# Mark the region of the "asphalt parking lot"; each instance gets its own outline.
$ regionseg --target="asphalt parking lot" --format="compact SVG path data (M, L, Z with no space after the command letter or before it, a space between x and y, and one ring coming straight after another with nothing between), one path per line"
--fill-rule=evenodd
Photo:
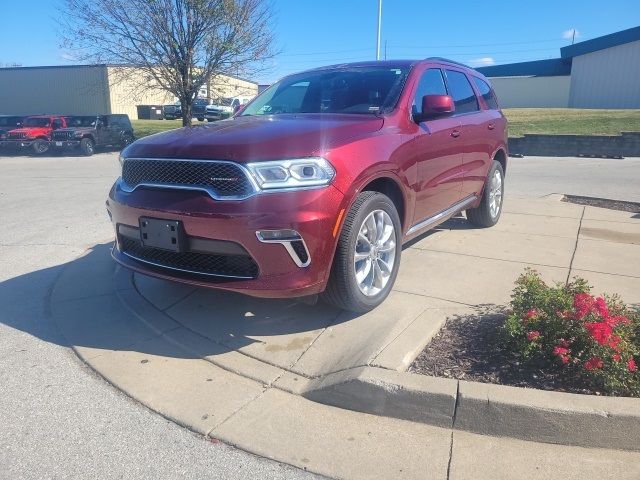
M206 478L214 473L220 478L303 478L310 475L301 470L250 455L222 444L208 442L153 413L119 393L85 367L65 345L65 341L51 320L51 313L45 308L52 284L60 273L60 266L75 259L91 248L108 242L113 234L104 209L104 201L110 185L118 174L117 154L106 153L90 157L0 157L0 209L3 213L3 225L0 237L2 268L0 272L0 300L4 307L0 315L0 375L7 380L0 394L0 410L5 434L0 439L0 462L9 478L78 477L118 478L137 471L139 476L171 478ZM613 160L537 158L512 159L507 175L507 197L537 197L555 192L639 201L640 159ZM295 349L281 352L283 362L296 353Z

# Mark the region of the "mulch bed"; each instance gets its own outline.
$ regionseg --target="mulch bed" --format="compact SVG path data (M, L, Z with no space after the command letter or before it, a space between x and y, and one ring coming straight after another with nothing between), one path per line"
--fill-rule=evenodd
M579 196L569 195L565 195L562 201L577 204L603 208L628 212L635 213L640 213L640 203L605 199L600 198Z
M412 364L409 371L420 374L463 380L574 393L602 395L601 393L568 376L560 369L545 369L534 366L521 364L517 358L501 348L500 331L506 317L502 313L488 315L473 315L450 319Z

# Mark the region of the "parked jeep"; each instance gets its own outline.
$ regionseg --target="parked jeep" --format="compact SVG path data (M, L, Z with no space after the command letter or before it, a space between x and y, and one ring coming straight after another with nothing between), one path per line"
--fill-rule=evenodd
M206 108L209 103L208 99L196 98L192 106L192 117L198 119L198 121L204 121L206 113Z
M251 97L245 96L238 96L240 97L226 98L221 98L212 102L212 104L207 106L206 109L205 117L207 121L213 121L228 118L234 114L239 108L247 104L251 99Z
M53 133L52 146L57 149L72 149L79 148L84 155L89 156L93 154L96 148L109 146L124 147L133 142L134 136L132 127L128 115L124 114L114 114L112 115L73 116L68 118L68 127L57 130Z
M163 106L163 118L166 120L171 120L175 119L182 118L182 112L181 105L178 101L178 103L166 105Z
M0 140L4 139L7 132L14 129L19 128L22 124L24 117L20 116L8 115L0 115Z
M3 147L23 149L31 148L34 154L39 155L46 153L49 149L50 145L51 136L54 131L63 128L67 126L66 117L54 115L39 115L26 117L20 128L10 130L5 136L1 143Z

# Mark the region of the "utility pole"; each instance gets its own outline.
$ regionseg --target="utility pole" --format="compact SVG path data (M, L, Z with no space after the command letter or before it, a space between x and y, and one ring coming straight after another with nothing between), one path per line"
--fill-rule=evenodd
M376 60L380 60L380 50L381 30L382 8L382 0L378 0L378 19L377 32L376 53Z

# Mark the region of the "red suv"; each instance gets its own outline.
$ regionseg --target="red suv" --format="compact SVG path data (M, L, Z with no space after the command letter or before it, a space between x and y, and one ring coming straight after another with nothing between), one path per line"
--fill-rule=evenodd
M325 67L288 76L271 86L231 119L146 137L127 147L121 154L122 174L110 191L107 207L116 231L115 259L127 268L157 277L262 297L288 297L321 296L326 301L341 308L360 312L372 309L386 298L398 273L402 244L463 210L472 224L488 228L497 222L501 212L507 156L506 121L487 80L480 73L455 62L434 58L421 61L381 61Z
M67 127L67 121L65 116L59 116L39 115L26 117L19 128L10 131L4 135L1 142L2 146L9 148L17 148L22 149L31 148L36 155L44 154L49 150L51 137L53 131Z

